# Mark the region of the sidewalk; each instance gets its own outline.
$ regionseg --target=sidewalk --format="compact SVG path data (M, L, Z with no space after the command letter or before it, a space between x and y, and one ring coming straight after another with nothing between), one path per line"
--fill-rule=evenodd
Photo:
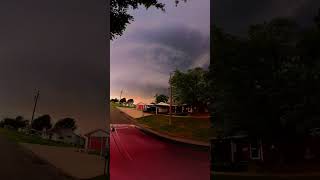
M145 116L149 116L153 114L143 112L132 108L129 108L117 107L120 111L130 116L130 117L135 119L140 118Z
M21 143L22 146L29 150L42 159L46 161L54 166L58 169L74 178L79 179L87 179L103 175L104 165L104 158L94 155L90 155L85 153L77 152L77 148L60 147L31 144Z

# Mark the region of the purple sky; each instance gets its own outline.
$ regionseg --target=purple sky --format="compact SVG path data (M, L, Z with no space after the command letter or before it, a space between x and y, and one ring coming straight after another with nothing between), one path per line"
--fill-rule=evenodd
M173 0L165 0L160 2L166 3L166 13L153 8L146 10L142 8L131 12L136 20L131 23L125 31L123 36L119 37L111 43L111 73L110 92L111 98L119 98L121 89L124 91L122 97L130 98L134 98L136 103L142 101L149 103L154 99L153 96L157 93L168 93L168 80L170 72L176 69L185 70L196 67L208 67L209 63L209 50L210 44L209 40L210 24L210 0L191 0L186 3L181 3L176 7Z
M83 133L96 128L104 128L106 123L105 118L105 89L107 88L106 67L107 60L106 53L104 1L72 0L55 0L51 1L37 0L24 1L12 0L0 0L0 7L0 89L0 120L7 117L14 118L20 114L30 121L32 113L35 90L40 88L40 97L35 117L45 114L50 114L54 122L62 118L69 117L75 118L79 127L79 131Z

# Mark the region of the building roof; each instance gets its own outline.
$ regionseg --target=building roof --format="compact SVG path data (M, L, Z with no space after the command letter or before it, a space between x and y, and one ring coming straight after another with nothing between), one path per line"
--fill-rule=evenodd
M161 102L155 105L159 106L171 106L168 104L163 102Z
M161 102L155 105L160 106L169 106L171 105L163 102ZM178 105L173 105L172 103L172 106L176 106Z
M135 105L140 105L141 104L145 105L145 103L141 102L140 102Z
M108 132L102 129L98 129L94 130L90 132L85 134L84 136L88 137L95 133L100 131L101 132L108 134Z

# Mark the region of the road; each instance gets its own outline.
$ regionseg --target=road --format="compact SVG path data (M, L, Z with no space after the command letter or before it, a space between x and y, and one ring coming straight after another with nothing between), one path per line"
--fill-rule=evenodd
M121 110L119 110L115 108L110 108L110 123L113 124L131 124L131 121L123 115L120 111Z
M0 179L7 180L22 180L20 179L29 180L65 180L70 179L60 173L57 169L43 161L19 145L6 139L6 138L1 135L0 138Z
M117 127L115 132L111 132L110 141L111 148L110 149L111 154L110 167L111 179L122 180L171 180L181 180L179 179L188 180L210 180L209 157L209 150L193 146L178 144L172 142L161 140L151 135L144 133L138 129L129 125L125 125L126 119L123 114L116 111L118 110L113 110L110 114L114 113L111 117L119 119L119 123L123 123L122 127ZM117 119L113 119L112 122L117 124Z

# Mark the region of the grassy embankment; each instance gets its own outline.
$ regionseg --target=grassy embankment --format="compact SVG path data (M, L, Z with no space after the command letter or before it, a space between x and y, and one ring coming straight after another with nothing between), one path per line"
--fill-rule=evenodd
M17 143L25 143L36 144L52 146L72 147L74 147L74 145L64 143L60 142L56 142L51 140L43 139L41 137L34 135L29 135L13 130L2 128L0 128L0 134L4 135L6 137L10 140Z
M137 119L137 122L145 127L161 133L163 133L173 137L177 137L204 142L209 142L210 135L214 137L214 133L211 131L210 133L210 119L208 118L204 118L182 117L172 117L172 122L170 126L169 123L169 116L159 115L151 115L153 116L148 116Z

